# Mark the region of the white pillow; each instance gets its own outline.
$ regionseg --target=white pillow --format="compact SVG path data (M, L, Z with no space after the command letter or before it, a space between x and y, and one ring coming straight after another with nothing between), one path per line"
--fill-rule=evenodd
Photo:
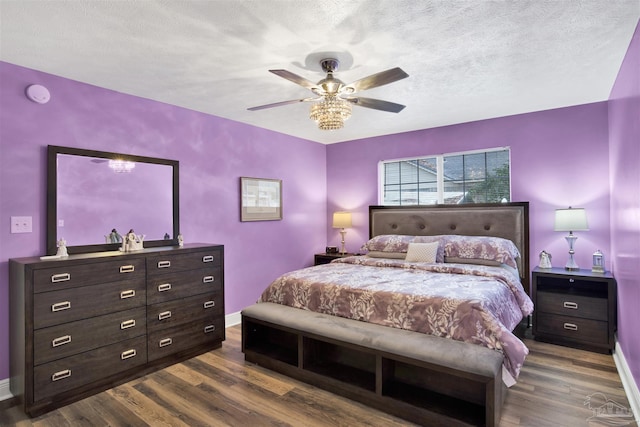
M435 263L439 244L439 242L433 242L431 243L409 243L406 257L404 261L411 262L416 262Z

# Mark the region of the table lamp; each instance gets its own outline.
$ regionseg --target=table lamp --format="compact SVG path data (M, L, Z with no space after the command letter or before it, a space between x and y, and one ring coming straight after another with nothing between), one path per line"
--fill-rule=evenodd
M341 254L346 254L345 245L345 236L346 232L345 228L350 228L352 225L352 217L350 212L335 212L333 215L333 228L340 228L341 240Z
M581 208L573 208L569 207L568 209L556 209L555 214L555 222L554 231L567 231L570 233L565 238L569 245L569 259L565 265L565 269L570 271L579 270L578 266L574 259L574 244L577 237L573 235L573 231L589 231L585 209Z

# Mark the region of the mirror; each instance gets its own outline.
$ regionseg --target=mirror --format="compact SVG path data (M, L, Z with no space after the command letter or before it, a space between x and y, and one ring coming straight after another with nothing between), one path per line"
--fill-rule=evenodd
M58 239L66 239L69 254L115 250L121 247L121 243L112 243L112 231L116 230L118 235L123 236L132 228L137 235L144 235L144 248L151 247L176 245L179 232L179 161L66 147L48 146L47 219L47 254L56 255Z

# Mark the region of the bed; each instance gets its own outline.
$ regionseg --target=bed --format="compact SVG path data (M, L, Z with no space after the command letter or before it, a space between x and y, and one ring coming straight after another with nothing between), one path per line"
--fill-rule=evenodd
M396 207L371 206L369 210L370 239L363 247L367 255L339 259L329 264L301 269L281 276L265 289L258 303L243 310L243 351L247 360L421 424L438 425L498 425L506 385L514 384L528 350L514 332L534 308L529 297L528 202L517 203Z

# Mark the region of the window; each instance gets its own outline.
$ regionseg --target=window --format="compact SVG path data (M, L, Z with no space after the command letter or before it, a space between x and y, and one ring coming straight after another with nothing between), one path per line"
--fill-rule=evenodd
M506 202L510 202L510 152L508 147L493 150L448 154L430 157L384 161L379 163L380 199L382 205L416 205Z

